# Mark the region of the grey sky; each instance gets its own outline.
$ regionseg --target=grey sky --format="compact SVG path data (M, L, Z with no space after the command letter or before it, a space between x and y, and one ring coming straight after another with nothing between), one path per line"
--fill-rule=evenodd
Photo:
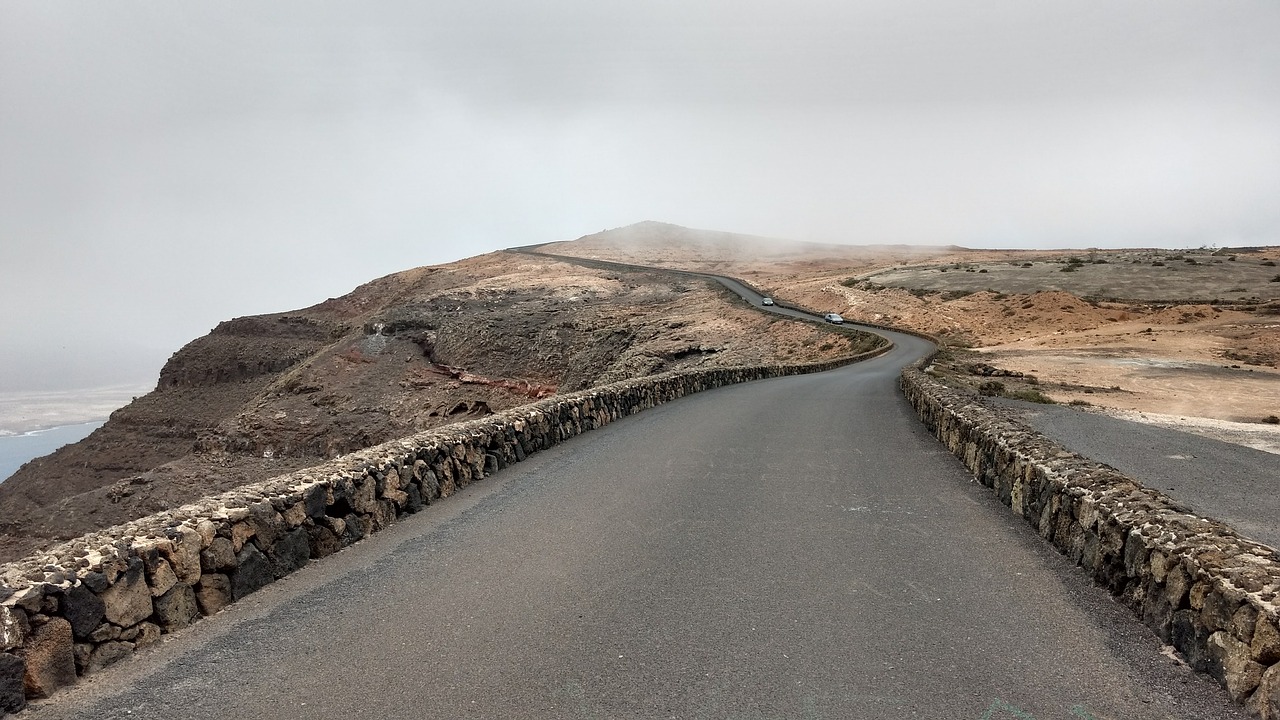
M1057 247L1063 246L1280 244L1280 2L1236 2L922 2L602 1L87 3L3 1L0 17L0 391L151 379L169 353L223 318L306 306L382 274L517 244L566 239L644 219L802 240Z

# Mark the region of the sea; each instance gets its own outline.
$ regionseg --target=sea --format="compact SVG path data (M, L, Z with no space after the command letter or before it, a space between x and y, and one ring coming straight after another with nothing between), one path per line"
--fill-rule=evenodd
M32 459L46 455L65 445L77 442L83 439L105 423L105 420L96 421L49 428L20 434L0 436L0 484L6 480L24 464Z

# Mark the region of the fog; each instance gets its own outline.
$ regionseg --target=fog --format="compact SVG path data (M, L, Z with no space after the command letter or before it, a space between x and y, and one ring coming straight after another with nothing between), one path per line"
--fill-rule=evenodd
M800 240L845 243L958 244L975 247L1079 247L1280 244L1280 5L1271 0L1232 2L740 2L334 2L90 3L5 1L0 17L0 390L64 389L152 379L169 353L225 318L308 306L382 274L516 245L563 240L645 219Z

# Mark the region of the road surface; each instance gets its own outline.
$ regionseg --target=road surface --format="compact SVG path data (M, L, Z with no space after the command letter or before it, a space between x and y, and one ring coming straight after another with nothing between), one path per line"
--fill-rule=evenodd
M1224 522L1246 537L1280 549L1280 456L1255 449L1176 430L1129 421L1067 407L1042 405L1002 399L1000 403L1016 408L1032 426L1069 449L1097 461L1109 464L1127 475L1187 506L1192 512Z
M1216 686L1165 656L1155 637L1005 508L927 434L896 388L898 369L929 349L923 340L896 334L893 352L837 371L754 382L701 393L610 424L536 455L326 560L312 564L190 629L27 711L24 720L128 718L175 720L186 718L547 718L1068 719L1243 718Z

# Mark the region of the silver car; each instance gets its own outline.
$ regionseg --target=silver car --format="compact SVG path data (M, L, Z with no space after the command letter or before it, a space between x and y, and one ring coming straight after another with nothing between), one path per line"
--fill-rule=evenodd
M823 316L827 322L835 324L843 324L844 320L840 314L834 313L829 313Z
M775 305L774 300L770 297L763 297L760 303L764 306L771 306Z

